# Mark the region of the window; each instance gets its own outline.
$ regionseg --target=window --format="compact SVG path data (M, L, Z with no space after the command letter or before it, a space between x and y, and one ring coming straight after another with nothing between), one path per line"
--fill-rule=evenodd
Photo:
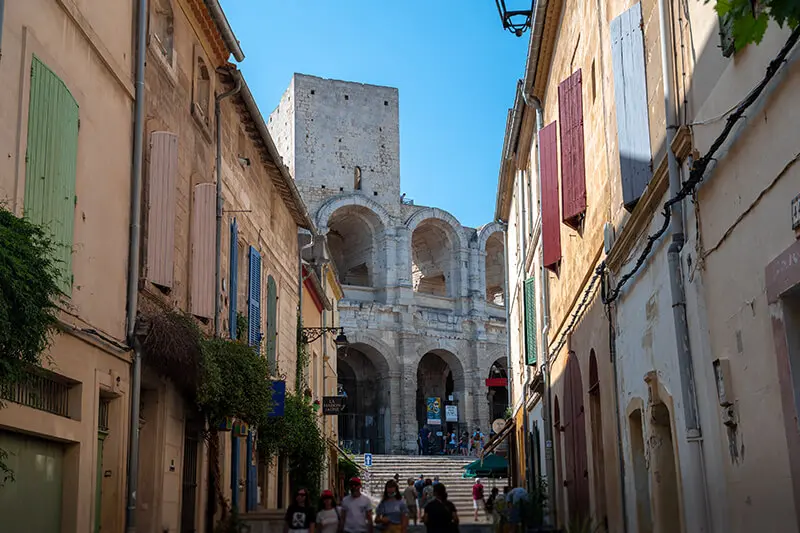
M354 190L362 190L362 172L360 167L358 166L357 165L354 169Z
M54 257L60 272L58 283L63 294L70 295L72 287L72 266L71 262L73 239L79 120L79 106L62 80L34 55L32 61L26 156L26 172L24 206L24 214L26 218L50 232L54 242Z
M205 126L210 126L211 85L210 73L206 61L198 53L196 56L194 77L195 81L194 92L193 112L198 120Z
M537 331L536 308L536 297L535 278L529 278L524 281L524 311L525 319L524 323L525 331L525 343L526 365L535 365L537 362Z
M269 274L267 282L267 323L266 327L267 331L266 346L267 359L272 369L276 368L277 358L277 321L278 317L277 306L278 296L276 280Z
M174 19L171 4L171 0L155 0L153 12L153 19L152 23L153 31L152 37L156 46L168 63L172 66L174 57Z

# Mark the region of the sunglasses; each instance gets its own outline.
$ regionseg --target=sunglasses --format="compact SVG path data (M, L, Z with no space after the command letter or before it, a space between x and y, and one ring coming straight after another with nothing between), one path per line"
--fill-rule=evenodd
M299 494L298 492L298 496L302 496L304 497L308 495L304 492L300 492Z

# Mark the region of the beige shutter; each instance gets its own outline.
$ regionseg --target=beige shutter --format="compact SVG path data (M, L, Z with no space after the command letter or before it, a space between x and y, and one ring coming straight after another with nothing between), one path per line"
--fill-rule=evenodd
M173 284L175 214L175 186L178 162L177 137L174 133L158 131L151 134L150 140L149 189L147 209L148 209L146 275L147 279L157 285L170 289Z
M192 210L191 245L191 304L190 308L193 315L205 318L212 318L214 310L214 287L215 219L215 185L211 183L205 183L194 186Z

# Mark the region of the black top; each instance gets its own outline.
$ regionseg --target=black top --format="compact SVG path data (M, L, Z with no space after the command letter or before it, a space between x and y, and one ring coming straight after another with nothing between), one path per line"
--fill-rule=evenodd
M426 531L430 533L454 533L458 532L458 525L452 522L456 514L456 507L449 501L443 502L437 499L435 499L428 504L425 508L425 514L427 515L426 524Z
M285 521L289 528L290 529L309 529L311 524L315 522L316 518L316 513L312 508L305 506L301 506L293 502L288 508L285 515Z

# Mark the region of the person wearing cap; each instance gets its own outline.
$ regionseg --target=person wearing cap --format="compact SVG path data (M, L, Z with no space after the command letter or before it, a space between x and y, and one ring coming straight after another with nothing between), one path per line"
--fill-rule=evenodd
M350 480L351 493L343 499L341 506L342 510L341 517L340 531L346 533L373 533L373 512L371 499L361 493L362 482L359 477L355 477Z
M483 509L485 505L484 487L479 478L476 478L474 484L472 488L472 495L474 510L474 520L478 521L478 517L479 509Z
M340 526L340 512L338 508L332 491L328 490L324 490L321 494L319 510L316 515L317 533L337 533Z

